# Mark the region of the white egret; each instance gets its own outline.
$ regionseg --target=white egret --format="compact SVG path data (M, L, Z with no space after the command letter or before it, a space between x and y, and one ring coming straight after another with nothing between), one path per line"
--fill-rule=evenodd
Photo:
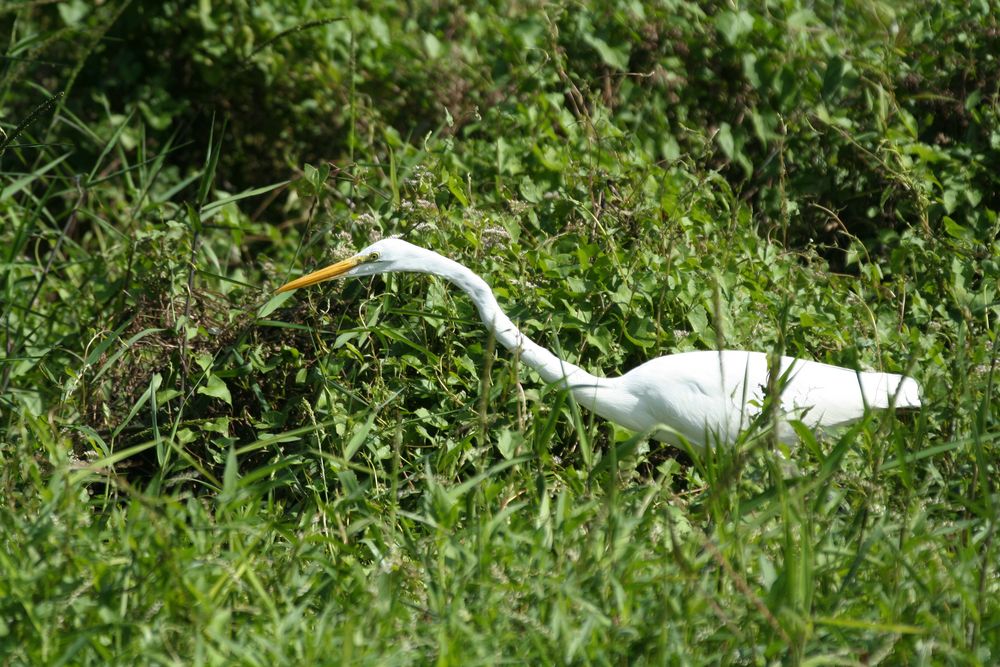
M578 404L635 432L650 432L655 439L679 445L681 436L698 448L712 443L730 444L760 411L770 372L766 353L734 350L686 352L659 357L645 363L619 377L597 377L578 366L561 359L523 334L500 308L490 286L470 269L437 253L398 239L385 239L368 246L351 257L286 284L277 291L284 292L340 277L358 277L391 272L418 272L441 276L466 293L476 306L484 324L504 347L514 352L547 383L559 383L570 390ZM781 389L778 437L789 444L796 440L788 419L797 419L814 429L843 425L860 419L868 408L920 407L919 386L912 378L881 372L862 372L807 360L784 357L780 361L781 380L774 384Z

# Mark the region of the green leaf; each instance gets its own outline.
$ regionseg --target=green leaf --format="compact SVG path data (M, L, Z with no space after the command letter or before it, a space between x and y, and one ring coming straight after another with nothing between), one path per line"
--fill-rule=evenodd
M284 304L287 300L293 296L293 291L287 291L289 292L278 293L273 296L258 310L257 317L264 318L268 316Z
M235 195L225 197L207 204L201 208L201 215L203 219L207 217L225 205L248 198L261 195L289 184L291 180L285 180L279 182L264 186L247 190Z
M185 203L186 212L189 225L193 233L200 234L203 230L203 226L201 217L195 207L189 203Z
M205 431L217 433L224 436L228 436L229 432L230 418L226 417L220 417L220 418L208 420L203 423L202 427Z
M210 375L206 384L198 388L197 393L207 395L222 400L232 406L232 400L230 392L226 384L222 379L215 375Z
M583 38L585 42L596 50L605 64L613 68L623 71L627 71L629 62L629 50L627 45L616 47L612 47L604 40L599 37L589 34L585 34Z
M221 129L216 137L216 124L215 115L213 114L205 160L200 179L197 203L199 208L203 208L214 181L227 121L223 120Z
M443 177L447 188L463 206L469 206L469 201L464 190L464 183L457 177L449 172L444 172Z
M944 191L942 198L942 203L947 213L950 214L954 212L957 205L958 197L959 193L955 190L949 189Z
M134 418L139 411L150 399L160 386L162 382L162 377L160 373L155 373L150 380L149 386L147 389L134 404L130 410L127 416L112 433L112 438L116 437ZM155 439L151 444L156 444Z
M227 454L223 477L223 484L222 495L230 499L232 498L236 491L239 480L239 470L237 454L234 447L230 447Z
M741 36L751 31L753 27L754 21L753 16L748 12L744 10L743 11L735 12L728 11L719 13L715 20L715 27L723 36L730 45L734 45Z
M72 154L70 152L62 155L43 166L30 171L3 188L0 192L0 202L4 202L28 186L33 182L43 176L49 171L57 166Z
M200 352L195 357L196 364L204 371L209 371L214 362L214 357L207 352Z
M732 160L736 153L736 144L732 132L732 128L728 122L722 122L716 135L716 140L727 157Z
M442 55L443 48L439 39L433 33L425 33L423 39L424 47L429 58L436 59Z
M72 0L58 3L58 10L60 17L69 27L76 27L90 12L91 8L89 3L82 0Z
M846 69L849 65L844 60L838 56L834 56L828 61L823 81L822 90L822 94L823 98L829 100L839 89L843 80Z
M696 334L701 335L705 335L709 328L707 311L700 305L697 305L688 313L687 318L692 327L692 331Z
M350 461L366 440L373 427L376 415L376 411L372 411L363 425L358 428L345 446L343 456L345 460Z
M545 188L540 186L528 177L524 176L520 182L519 189L522 197L527 201L533 203L537 203L541 202L545 194Z
M510 429L502 429L497 438L496 446L498 451L504 459L510 460L516 454L518 449L523 442L523 438L520 434L512 432Z

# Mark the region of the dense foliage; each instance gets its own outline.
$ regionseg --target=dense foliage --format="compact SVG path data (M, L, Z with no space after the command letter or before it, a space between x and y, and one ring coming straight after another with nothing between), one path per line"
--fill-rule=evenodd
M0 344L0 656L5 664L545 663L752 664L994 664L1000 657L998 346L1000 307L1000 9L993 0L909 4L889 0L712 2L452 3L257 1L39 0L0 3L5 56L0 74ZM728 347L783 352L847 366L911 373L924 387L924 409L910 414L875 413L855 427L776 449L765 427L748 433L733 451L676 452L594 418L528 372L486 335L470 302L442 282L409 274L351 282L271 297L283 280L394 233L451 256L488 278L504 308L533 338L592 370L612 374L669 351Z

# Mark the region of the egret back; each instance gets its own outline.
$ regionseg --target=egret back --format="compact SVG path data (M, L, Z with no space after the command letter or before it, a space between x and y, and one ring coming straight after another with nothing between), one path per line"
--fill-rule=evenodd
M604 381L607 386L595 390L586 405L601 415L634 430L644 431L653 430L657 439L677 445L680 435L697 447L712 443L732 443L760 412L769 383L769 358L765 353L727 350L690 352L659 357L643 364L622 376ZM787 424L787 419L799 419L811 428L835 427L858 420L870 409L887 408L894 399L896 407L919 407L919 385L911 378L880 372L861 372L812 361L782 356L778 376L773 384L780 392L781 423L778 435L783 441L794 442L796 434ZM668 425L672 430L656 430L659 425Z

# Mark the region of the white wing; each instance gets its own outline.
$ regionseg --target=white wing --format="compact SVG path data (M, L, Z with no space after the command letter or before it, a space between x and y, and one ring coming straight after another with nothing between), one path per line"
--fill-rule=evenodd
M759 412L768 383L768 361L765 353L740 351L702 351L663 356L645 363L621 377L608 380L586 403L599 414L634 430L644 431L663 423L696 445L714 442L731 443ZM836 426L860 419L867 408L886 408L894 398L897 407L919 407L919 390L914 380L898 375L875 372L861 372L807 360L782 357L780 386L783 417L801 420L812 428ZM679 438L664 429L654 434L657 439L677 444ZM778 431L782 440L795 441L791 428L786 426Z

